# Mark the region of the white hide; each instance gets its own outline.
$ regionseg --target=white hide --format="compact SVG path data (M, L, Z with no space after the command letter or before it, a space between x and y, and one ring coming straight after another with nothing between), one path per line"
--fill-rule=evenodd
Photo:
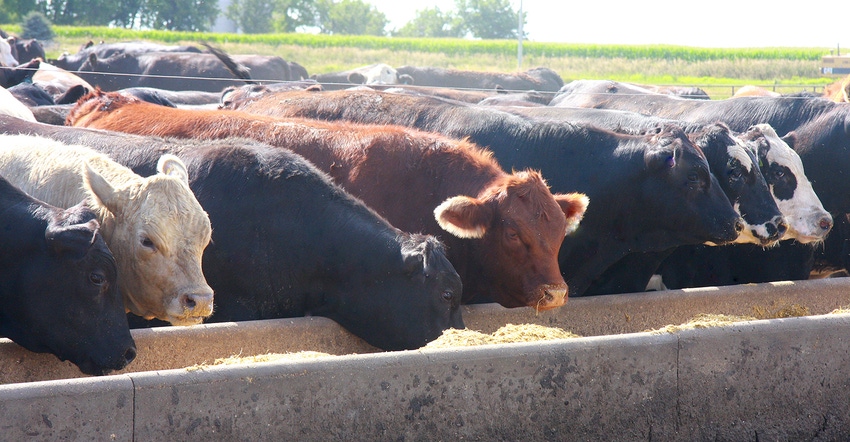
M13 57L12 53L11 46L7 40L0 38L0 66L13 67L18 66L18 61Z
M397 70L386 64L380 63L375 64L356 69L354 71L363 75L366 79L364 84L398 84L398 75Z
M33 75L32 82L39 86L51 95L56 96L62 94L75 85L81 85L91 92L95 89L92 85L77 75L48 63L43 61L39 64L39 68Z
M0 114L8 115L32 122L37 122L31 110L27 106L22 103L7 90L0 85Z

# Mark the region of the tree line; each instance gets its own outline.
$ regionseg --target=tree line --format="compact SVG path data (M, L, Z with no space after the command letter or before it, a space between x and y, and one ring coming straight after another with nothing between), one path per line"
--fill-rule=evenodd
M455 9L446 11L432 6L417 11L414 19L398 29L388 29L389 21L384 13L363 0L233 0L226 10L220 12L217 0L67 0L0 0L0 23L15 23L34 13L42 14L51 24L74 26L112 26L130 29L146 29L205 32L210 30L217 17L221 14L235 22L242 33L280 33L313 32L332 35L365 35L411 37L443 37L495 39L515 39L518 34L518 12L511 7L509 0L455 0Z

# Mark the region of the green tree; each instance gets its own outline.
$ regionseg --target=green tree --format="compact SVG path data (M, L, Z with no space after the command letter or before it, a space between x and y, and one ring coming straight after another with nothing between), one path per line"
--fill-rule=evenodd
M233 0L225 14L229 19L233 20L242 31L246 33L295 32L301 27L317 25L317 16L315 0Z
M211 26L219 12L216 0L144 0L139 19L141 25L160 30L187 31L207 31Z
M417 10L414 19L407 23L400 29L393 33L395 36L404 37L463 37L465 33L461 20L451 12L443 12L438 7L434 7L421 10Z
M24 16L30 11L39 10L35 0L0 0L0 23L18 23L22 21Z
M518 17L518 12L511 7L509 0L455 0L458 17L462 20L465 31L474 37L485 39L517 39Z
M303 27L318 27L318 12L316 0L277 0L282 3L274 12L272 20L273 26L275 32L290 33L297 32Z
M60 25L109 25L112 19L112 12L116 6L110 0L36 0L37 9L45 15L53 24Z
M386 35L386 28L388 21L385 15L374 7L361 0L316 0L318 22L317 24L321 33L327 34L350 35Z
M26 39L34 38L43 41L47 41L52 40L55 36L51 23L40 11L31 11L25 15L21 24L21 38Z
M272 31L272 17L278 2L274 0L233 0L225 13L228 18L234 21L241 31L249 34L262 33L268 33Z

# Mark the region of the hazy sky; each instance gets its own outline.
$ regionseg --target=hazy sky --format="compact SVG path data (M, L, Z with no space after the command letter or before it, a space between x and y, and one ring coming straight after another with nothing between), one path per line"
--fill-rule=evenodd
M842 52L850 54L850 28L846 20L848 2L844 0L822 0L811 3L788 3L760 0L718 0L706 2L690 2L683 0L649 0L628 2L603 0L522 0L522 7L527 19L525 28L529 41L612 44L669 44L702 47L817 47L834 48L840 45ZM454 0L426 0L421 2L400 0L363 0L376 6L390 21L390 28L399 28L415 17L416 10L436 6L445 11L454 10ZM510 0L514 9L519 9L520 0Z

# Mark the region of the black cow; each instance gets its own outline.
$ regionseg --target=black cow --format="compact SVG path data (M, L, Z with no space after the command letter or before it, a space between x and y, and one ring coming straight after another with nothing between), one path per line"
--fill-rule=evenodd
M178 91L189 90L212 92L221 92L226 86L246 84L244 80L238 77L216 55L204 53L159 52L131 53L123 52L103 59L92 53L80 66L76 73L89 83L106 91L111 91L133 87L148 87ZM291 79L289 67L285 60L276 56L244 55L234 55L230 57L237 63L250 69L250 79L258 81L287 81Z
M28 196L4 179L0 178L0 284L0 335L7 337L30 351L51 353L63 360L68 360L77 365L82 372L91 375L101 375L124 368L136 356L136 348L129 330L123 300L117 289L117 269L114 259L99 232L100 226L93 211L83 204L66 209L55 208Z
M36 59L46 60L46 54L43 45L36 39L22 39L17 37L13 37L7 40L10 44L13 56L19 63L23 64Z
M740 97L721 100L697 100L678 98L669 95L636 91L633 85L601 80L581 80L567 83L550 102L550 106L579 107L625 110L658 117L703 124L710 124L720 121L725 123L734 131L743 132L751 126L759 124L770 124L781 137L803 123L842 107L843 105L821 97Z
M580 228L563 242L559 261L572 295L580 296L605 269L630 252L655 252L681 245L707 242L724 243L735 239L743 224L709 170L704 154L688 139L680 128L667 125L659 128L658 133L643 135L620 134L588 126L539 122L484 107L475 107L436 98L363 91L335 91L331 92L290 92L253 96L243 100L233 97L229 107L251 112L322 119L339 119L372 124L399 124L470 140L493 151L504 168L534 168L540 170L554 192L582 192L589 197L590 203Z
M36 59L19 65L14 67L0 66L0 86L8 89L21 83L31 81L32 77L39 68L42 59Z
M333 183L328 176L294 153L248 140L201 141L165 139L26 122L0 115L0 131L35 134L70 143L92 146L144 176L154 174L157 158L167 151L177 155L188 165L191 188L211 219L214 235L203 256L204 274L216 293L216 308L210 322L235 321L313 315L329 317L379 349L393 350L418 348L439 336L447 328L464 328L460 308L462 288L459 276L445 256L442 244L432 237L401 232Z
M523 91L528 90L556 92L564 85L563 80L555 71L544 67L539 67L516 73L505 73L449 69L434 67L403 66L397 68L398 76L408 76L413 81L408 83L418 86L431 86L449 88L472 89L483 89L487 90L498 89L509 91Z
M108 58L120 53L137 54L149 52L177 52L181 53L186 52L199 54L203 51L197 47L185 45L167 45L149 42L135 41L95 44L91 40L81 47L79 51L75 54L64 53L51 63L62 69L73 71L78 70L91 54L95 54L99 58Z

